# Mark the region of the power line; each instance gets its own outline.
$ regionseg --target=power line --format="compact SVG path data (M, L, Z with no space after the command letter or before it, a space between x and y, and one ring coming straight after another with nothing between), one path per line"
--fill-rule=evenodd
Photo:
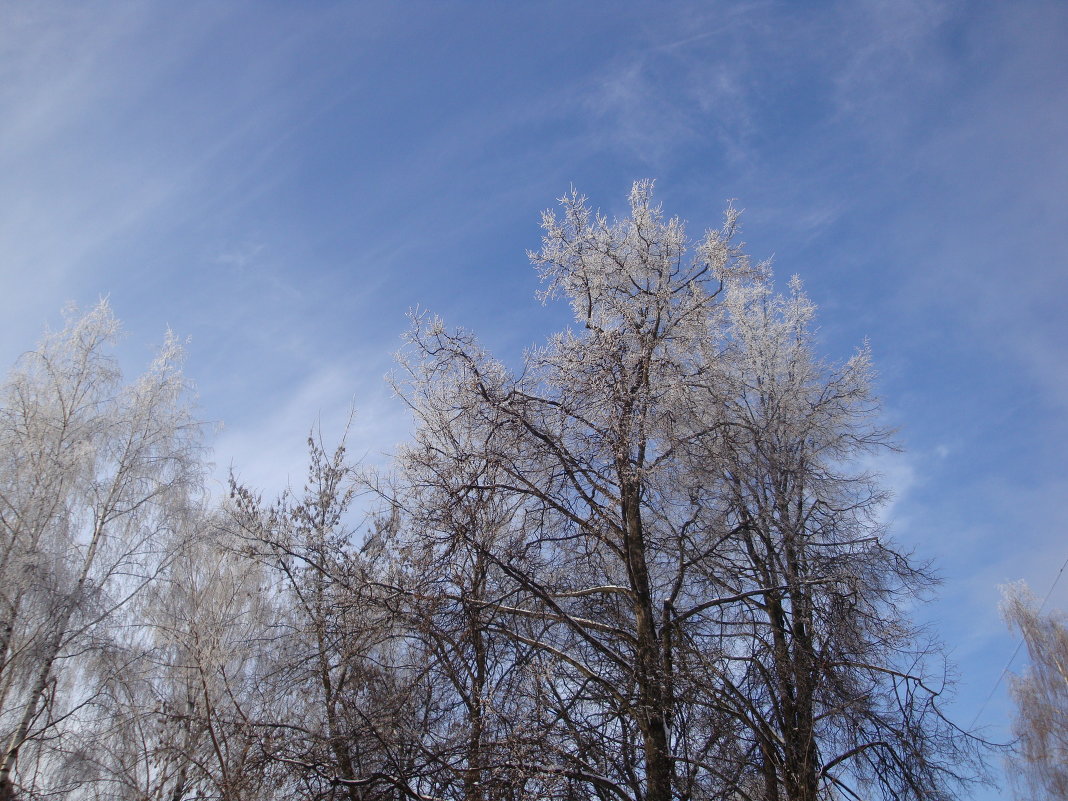
M1022 635L1012 655L1002 670L990 692L977 712L968 730L974 729L975 725L1000 685L1020 651L1024 643ZM1044 597L1038 609L1038 615L1041 613L1068 565L1067 558L1060 568Z

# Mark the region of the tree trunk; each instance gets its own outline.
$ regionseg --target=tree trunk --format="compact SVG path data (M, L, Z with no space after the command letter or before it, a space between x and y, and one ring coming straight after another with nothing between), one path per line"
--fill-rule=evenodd
M664 665L660 639L657 635L654 608L645 551L644 535L640 507L640 488L636 481L624 480L622 492L622 505L624 529L624 550L631 587L634 591L634 610L637 645L636 676L638 687L638 723L642 735L646 774L646 801L670 801L672 796L673 766L670 751L665 693Z
M474 603L466 603L464 612L468 622L474 665L473 681L470 690L469 731L464 779L464 798L468 801L483 801L487 796L483 777L485 759L483 755L485 719L485 696L488 677L488 663L485 638L485 629L482 619L482 605L485 595L485 581L486 565L484 556L480 552L476 557L475 572L472 589Z
M62 647L72 617L78 606L101 540L103 536L104 519L101 514L97 519L89 545L76 583L57 616L52 640L45 652L45 656L40 665L38 676L27 699L22 717L3 754L0 764L0 801L9 801L15 797L11 776L19 754L51 676L52 669Z

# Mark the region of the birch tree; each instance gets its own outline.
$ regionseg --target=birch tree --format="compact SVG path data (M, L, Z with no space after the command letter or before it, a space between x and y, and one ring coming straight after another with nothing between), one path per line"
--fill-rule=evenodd
M46 335L37 349L24 355L4 386L0 418L0 706L0 800L16 797L22 762L41 759L62 729L93 696L93 687L71 685L70 668L76 657L108 639L104 629L159 572L190 509L197 503L200 483L200 426L191 416L188 385L181 372L181 347L171 334L145 374L127 386L109 350L120 330L105 301L80 318L70 312L65 329Z
M1068 620L1063 613L1041 613L1035 598L1024 583L1003 587L1002 613L1011 628L1021 633L1031 663L1023 674L1012 677L1011 692L1017 706L1014 731L1019 740L1018 749L1013 765L1022 793L1017 797L1055 800L1068 799Z
M123 669L114 671L108 684L105 707L113 723L97 745L102 776L112 798L181 800L194 798L263 799L275 798L276 778L263 756L262 735L249 721L260 718L275 698L269 679L269 666L278 659L270 645L279 639L278 597L263 566L246 556L225 526L223 514L217 510L200 520L199 530L189 537L164 571L140 598L138 637L124 653Z

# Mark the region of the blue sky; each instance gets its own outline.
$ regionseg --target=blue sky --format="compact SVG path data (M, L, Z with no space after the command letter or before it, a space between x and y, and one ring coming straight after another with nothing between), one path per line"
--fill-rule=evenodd
M167 326L190 339L188 371L198 384L202 416L225 424L213 441L221 475L231 463L251 482L273 490L300 475L306 431L316 420L335 433L355 402L354 451L375 463L406 434L406 416L383 384L410 306L424 307L474 331L506 360L567 323L568 309L535 302L536 277L524 254L539 243L538 215L573 184L607 212L622 212L632 180L653 177L665 209L688 220L694 235L717 223L729 198L744 210L744 238L755 257L773 256L780 281L798 272L818 305L825 353L839 359L870 338L889 423L898 426L905 452L879 463L898 496L890 513L898 538L939 563L946 584L920 616L936 621L961 672L957 718L970 724L1014 648L996 613L998 583L1023 578L1043 594L1068 555L1068 368L1064 359L1068 321L1068 6L1061 2L669 2L151 3L29 3L0 0L0 357L9 365L70 300L86 305L107 294L128 332L121 354L131 372L145 362ZM978 718L1003 737L1009 708L1003 686ZM1068 578L1053 601L1068 608Z

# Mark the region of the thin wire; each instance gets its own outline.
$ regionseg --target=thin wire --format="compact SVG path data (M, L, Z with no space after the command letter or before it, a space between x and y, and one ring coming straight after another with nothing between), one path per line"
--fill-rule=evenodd
M1022 635L1012 655L998 677L993 687L976 714L969 729L974 729L976 723L992 698L1018 655L1024 643ZM1041 613L1065 570L1068 566L1067 558L1060 568L1038 609L1038 614Z
M1056 576L1053 582L1043 599L1039 607L1038 612L1040 614L1045 606L1061 576L1068 565L1068 558L1061 567Z

